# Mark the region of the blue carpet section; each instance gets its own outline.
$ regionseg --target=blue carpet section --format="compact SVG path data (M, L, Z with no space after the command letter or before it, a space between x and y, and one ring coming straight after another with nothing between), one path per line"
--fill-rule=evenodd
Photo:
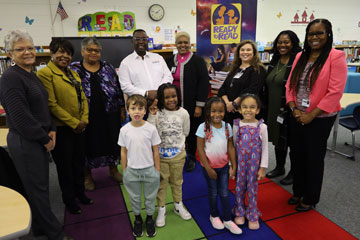
M201 167L199 163L197 163L196 169L190 173L184 172L183 195L183 200L185 205L188 209L196 222L206 237L208 239L215 240L239 239L239 237L246 239L267 239L271 240L280 239L264 222L260 221L260 229L255 231L249 230L247 226L247 222L240 228L244 231L240 236L238 235L231 234L227 229L223 230L217 230L212 227L209 219L210 215L209 205L207 195L207 185L204 177L201 171ZM229 191L230 196L231 206L233 206L235 198L233 194ZM220 200L218 202L219 206L219 210L221 214Z

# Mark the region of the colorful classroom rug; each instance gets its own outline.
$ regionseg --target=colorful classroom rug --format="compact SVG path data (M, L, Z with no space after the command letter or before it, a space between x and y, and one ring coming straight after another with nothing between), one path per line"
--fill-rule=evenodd
M226 230L216 230L212 228L209 219L209 206L207 196L207 188L205 180L201 172L201 166L197 163L196 169L190 173L184 172L183 199L184 204L194 218L188 221L183 220L173 212L174 205L172 200L170 187L168 188L166 206L166 226L162 228L157 228L157 235L151 239L168 240L195 240L206 239L215 240L248 239L264 239L268 240L283 239L297 240L310 239L334 239L355 240L356 238L314 210L304 213L295 212L294 206L287 205L287 200L291 195L285 190L269 179L265 179L259 182L259 191L258 204L262 214L259 230L255 231L249 230L246 223L241 227L244 232L240 235L234 235ZM87 194L96 202L89 206L81 206L84 212L79 215L72 215L65 211L65 231L77 240L122 240L135 239L132 234L132 223L134 218L128 196L124 186L116 183L109 178L107 168L100 168L93 171L93 176L96 182L96 190ZM234 181L230 181L229 186L230 191L234 192L235 186ZM231 203L234 203L234 195L231 193ZM144 235L140 239L147 239L144 227ZM145 209L142 214L145 220Z

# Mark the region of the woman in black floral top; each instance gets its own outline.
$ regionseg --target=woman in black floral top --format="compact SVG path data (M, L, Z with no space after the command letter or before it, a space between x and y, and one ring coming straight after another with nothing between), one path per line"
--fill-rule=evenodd
M121 116L124 116L124 100L117 74L113 66L105 62L100 60L101 54L101 43L95 38L85 38L81 45L82 49L81 52L84 59L80 62L75 62L71 64L71 68L77 72L80 76L83 88L89 104L89 125L86 130L86 151L85 174L85 189L90 191L94 190L95 186L91 173L91 169L105 166L109 166L109 174L116 182L122 182L122 177L117 168L120 150L117 144L117 140L122 122Z

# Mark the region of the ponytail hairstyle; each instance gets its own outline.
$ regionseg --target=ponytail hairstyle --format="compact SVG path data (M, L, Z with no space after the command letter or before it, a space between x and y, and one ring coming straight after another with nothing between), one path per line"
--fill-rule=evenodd
M215 96L213 97L208 98L205 104L205 121L204 126L205 138L205 142L209 142L210 143L213 136L212 132L211 119L211 107L213 103L222 103L225 111L226 107L226 105L224 101L221 97ZM225 131L226 139L229 139L230 134L229 132L228 125L226 122L225 127Z
M311 49L308 42L308 38L309 30L312 25L316 23L321 23L325 29L325 33L327 37L327 41L323 47L319 56L309 70L306 76L306 80L310 77L309 81L310 83L310 89L312 89L321 70L325 63L332 48L333 38L332 26L330 22L326 19L316 19L310 22L306 28L306 33L305 37L304 46L301 56L293 70L290 80L290 89L295 91L297 93L299 86L299 79L304 71L306 65L310 57Z

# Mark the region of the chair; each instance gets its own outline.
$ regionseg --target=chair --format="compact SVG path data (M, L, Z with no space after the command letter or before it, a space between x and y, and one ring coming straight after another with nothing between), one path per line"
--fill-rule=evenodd
M345 154L337 151L337 153L338 153L351 159L355 161L355 149L360 149L359 147L355 146L355 131L360 130L360 106L356 106L354 109L353 114L353 116L348 117L340 119L339 122L340 125L350 130L352 134L352 147L353 151L352 155ZM349 145L349 144L345 142L345 145Z

